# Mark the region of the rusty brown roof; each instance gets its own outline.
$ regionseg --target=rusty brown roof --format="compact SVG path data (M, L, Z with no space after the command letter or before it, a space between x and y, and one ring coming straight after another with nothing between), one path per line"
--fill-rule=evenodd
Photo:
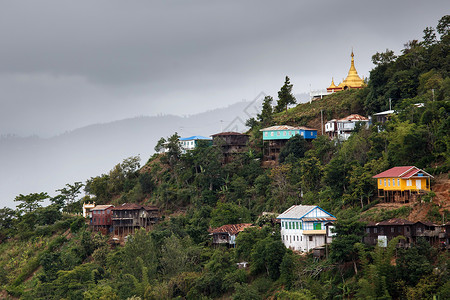
M149 210L157 210L159 209L155 206L146 206L134 203L125 203L120 206L116 207L115 207L111 210L138 210L142 209Z
M230 224L224 225L220 227L212 229L209 230L210 234L219 233L227 233L231 235L234 235L252 226L252 224L250 223L243 223L239 224Z
M115 206L110 204L108 205L98 205L91 209L90 209L91 211L98 210L105 210L111 207L113 207Z
M365 117L358 114L352 114L348 116L339 120L340 121L368 121L368 118Z
M237 132L222 132L220 133L219 133L211 135L212 137L219 136L247 136L249 135Z
M399 218L394 218L392 219L387 220L377 223L376 225L386 226L389 225L412 225L416 223L403 219Z

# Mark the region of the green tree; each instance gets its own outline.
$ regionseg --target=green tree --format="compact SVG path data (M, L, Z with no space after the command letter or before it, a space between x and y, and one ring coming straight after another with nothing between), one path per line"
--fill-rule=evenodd
M242 223L250 221L250 215L248 211L245 207L241 207L236 204L230 203L218 203L215 209L212 210L211 215L211 226L218 227L227 224L235 224Z
M262 106L262 110L260 114L256 115L258 120L264 127L269 125L272 123L273 117L273 110L272 106L273 98L270 96L266 96L264 99Z
M42 192L40 193L33 193L26 195L21 194L14 199L15 202L22 202L17 206L19 213L28 213L33 211L42 206L39 203L49 198L49 196L46 192Z
M289 155L290 154L292 154L295 159L303 158L305 156L305 152L308 150L308 146L306 140L300 135L296 135L292 137L291 137L281 151L279 157L279 163L283 163Z
M81 194L81 190L84 185L82 182L76 182L73 184L68 184L63 188L55 191L60 192L60 196L65 202L65 210L69 212L74 212L78 210L80 208L79 205L75 205L79 194Z
M386 49L386 51L381 53L377 52L372 56L372 60L373 64L377 66L381 65L385 65L390 63L394 61L397 58L392 50Z
M274 111L278 113L283 111L284 110L288 111L287 110L288 105L295 104L296 100L292 93L292 89L293 85L291 83L290 85L290 80L288 76L286 76L284 85L283 85L278 93L278 98L277 104Z
M282 243L279 235L275 235L273 236L269 236L264 239L257 242L254 247L251 254L251 262L250 266L252 273L256 274L265 273L273 280L277 280L280 275L280 266L282 262L284 255L286 251L286 247Z
M356 267L357 254L354 249L354 245L361 242L364 235L364 230L365 224L359 220L359 215L355 214L350 211L344 215L340 216L335 224L334 232L336 233L336 237L333 240L330 247L331 251L330 253L330 257L333 261L338 262L345 262L352 261Z
M167 141L165 138L161 137L159 141L157 143L154 149L155 151L155 152L159 153L160 152L164 149L165 149Z

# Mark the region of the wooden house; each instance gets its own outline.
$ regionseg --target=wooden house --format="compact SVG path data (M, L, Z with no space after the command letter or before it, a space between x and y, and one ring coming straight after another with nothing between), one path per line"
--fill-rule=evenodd
M317 130L312 128L304 127L303 126L297 127L285 125L281 125L277 126L273 126L259 130L263 132L263 161L278 161L278 157L281 151L281 150L290 138L296 135L300 135L307 140L317 139Z
M395 111L393 110L387 110L389 111L378 112L380 113L375 113L374 115L376 118L376 122L382 124L383 124L388 121L389 121L390 117L394 114L395 114Z
M277 217L281 222L281 236L283 244L288 248L299 251L307 252L313 249L330 243L333 235L330 230L327 230L327 227L332 225L332 223L336 221L336 217L317 206L301 205L294 205L281 214Z
M366 225L365 232L364 243L371 245L378 245L386 247L388 242L397 236L401 236L405 237L405 240L400 240L398 246L407 248L418 241L418 239L423 238L433 246L437 247L441 241L445 241L445 231L444 226L440 226L429 222L423 221L413 222L398 218L395 218L377 223L371 222Z
M347 140L355 129L358 123L362 124L367 127L369 124L369 119L363 116L357 114L353 114L339 120L333 119L325 123L325 131L331 139L335 138L339 140Z
M104 234L111 232L112 228L112 209L115 207L112 205L98 205L93 208L90 209L90 214L89 212L90 220L90 224L89 222L90 228L94 231L99 231L103 233Z
M247 146L249 139L249 135L236 132L224 132L211 135L213 144L213 145L220 148L223 154L223 162L228 163L232 161L235 154L242 153L247 150Z
M124 236L135 233L136 230L140 228L149 228L158 221L159 208L152 206L145 206L137 204L131 203L132 204L126 203L120 206L112 208L112 218L114 234L120 236Z
M229 247L235 247L236 241L236 237L239 233L252 226L252 223L244 223L240 224L228 224L214 229L210 229L209 232L213 239L212 242L213 245L226 245Z
M401 166L389 169L372 177L373 178L377 179L378 196L384 198L384 202L404 202L406 203L417 198L417 196L426 192L430 191L430 181L433 176L422 170L414 166Z
M199 141L204 141L204 142L209 144L210 145L212 144L212 140L210 137L198 136L192 136L190 137L179 138L179 142L183 155L187 151L195 149L199 143Z
M440 241L445 239L445 230L444 226L440 226L428 221L419 221L414 224L412 233L413 237L413 241L416 242L419 238L423 238L433 246L438 247Z
M386 248L388 242L398 236L402 236L406 239L399 242L401 247L409 247L413 241L413 228L414 222L398 218L394 218L392 219L375 223L371 222L366 225L365 231L364 243L371 245L379 245Z

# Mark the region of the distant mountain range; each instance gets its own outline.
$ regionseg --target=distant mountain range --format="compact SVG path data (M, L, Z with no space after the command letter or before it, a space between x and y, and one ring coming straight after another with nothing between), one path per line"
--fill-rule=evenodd
M176 132L183 137L198 135L208 136L223 131L235 131L242 132L246 130L245 121L260 112L262 101L265 95L261 94L252 102L239 102L224 108L217 109L185 117L170 115L136 117L103 124L96 124L77 129L51 138L6 136L0 137L0 207L7 206L11 207L15 206L14 199L17 195L38 192L46 192L53 196L56 189L64 188L65 184L80 181L84 182L88 179L108 172L125 158L137 155L141 157L142 166L154 152L154 147L160 138L170 136ZM297 95L298 102L304 102L307 94Z

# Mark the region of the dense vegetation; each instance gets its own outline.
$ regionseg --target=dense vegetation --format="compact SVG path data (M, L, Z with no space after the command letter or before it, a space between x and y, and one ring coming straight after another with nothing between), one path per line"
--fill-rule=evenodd
M415 165L433 174L448 173L450 166L450 124L449 111L450 89L450 16L444 16L437 25L438 39L433 28L425 28L423 41L409 41L398 58L389 50L373 55L375 66L365 89L340 92L309 104L303 104L284 112L286 105L296 100L290 94L291 87L288 77L279 94L278 108L273 112L271 96L265 98L261 113L250 121L251 148L223 166L221 148L201 144L194 150L182 155L177 134L158 142L157 149L165 144L167 151L164 155L155 155L140 169L140 157L130 157L114 167L110 172L90 179L84 184L77 182L60 189L58 196L51 198L45 193L17 196L17 210L6 208L0 209L0 283L5 295L38 299L160 299L172 298L205 299L213 298L258 299L273 297L280 299L328 299L353 297L364 299L430 299L435 295L443 299L450 299L449 254L432 248L423 240L409 249L395 250L396 239L385 248L371 247L361 244L364 225L360 216L377 221L397 216L408 217L409 207L387 212L368 209L377 203L375 184L372 176L390 167L401 165ZM322 135L310 143L297 136L289 141L280 156L282 163L272 168L261 168L261 128L277 124L291 124L305 125L319 117L322 109L327 119L349 113L371 114L389 108L389 100L399 113L383 126L360 127L345 143L335 143ZM264 212L279 213L294 204L316 204L338 217L336 228L338 236L332 243L329 257L318 262L309 255L300 256L285 248L281 241L278 228ZM95 199L97 204L135 202L157 205L163 212L162 221L150 231L139 231L123 247L110 245L107 237L89 231L83 219L73 214L80 211L81 202ZM238 235L236 249L211 248L207 228L250 221L257 225ZM448 212L440 209L430 196L425 201L431 202L434 210L429 216L430 221L448 220ZM237 269L236 262L249 261L250 269ZM89 196L78 200L83 185ZM52 204L45 208L39 204L48 199Z

